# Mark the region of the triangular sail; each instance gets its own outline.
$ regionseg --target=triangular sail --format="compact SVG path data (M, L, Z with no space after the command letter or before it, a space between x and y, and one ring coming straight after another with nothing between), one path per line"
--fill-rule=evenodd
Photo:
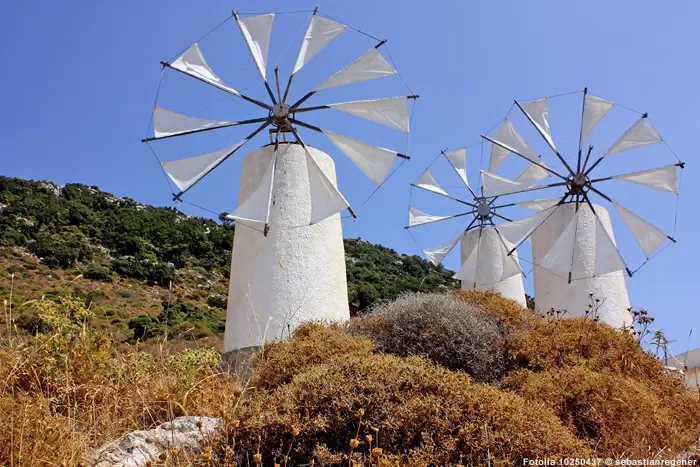
M328 106L340 111L378 123L408 133L409 131L409 109L407 96L382 99L357 101L342 103L328 104Z
M616 203L612 202L617 212L620 216L625 224L632 233L640 247L648 259L649 259L668 237L665 233L642 218Z
M595 257L595 264L594 275L598 276L617 271L626 269L626 265L610 235L605 228L597 215L595 215L596 222Z
M525 169L515 180L517 182L524 183L532 181L537 181L542 180L549 177L550 173L541 166L544 166L544 163L540 157L539 162L540 166L536 164L532 164Z
M518 206L535 211L539 212L549 208L555 206L560 202L560 198L552 198L548 199L541 199L529 201L525 201L516 203Z
M229 147L213 152L185 159L169 161L161 163L162 168L179 189L184 192L246 142L248 140L244 140Z
M497 231L492 228L484 228L480 231L474 230L467 234L461 244L463 249L461 257L466 258L458 271L453 277L462 281L462 285L481 287L491 285L508 279L523 272L514 255L508 255L508 250L501 240ZM497 260L501 265L496 264Z
M306 152L307 170L308 172L312 207L310 219L310 225L324 220L342 211L350 206L343 196L323 172L313 157L307 149Z
M348 26L329 19L324 18L317 15L313 15L301 45L292 74L294 74L305 65L334 39L348 28Z
M481 245L481 237L479 236L477 240L477 244L472 248L466 260L461 265L460 269L454 274L453 278L460 280L462 284L472 288L476 286L478 271L478 260L480 255ZM476 236L480 235L478 231L474 231Z
M450 196L447 192L438 185L432 174L428 168L418 179L414 184L416 186L429 191L445 196Z
M386 149L374 146L325 130L322 132L361 170L377 185L381 185L386 179L397 156L396 152Z
M586 93L584 100L582 117L581 136L581 145L585 142L596 127L609 111L614 107L614 103Z
M525 241L536 229L541 226L558 206L556 205L543 210L529 217L516 221L509 222L497 225L496 229L501 235L503 239L515 247Z
M168 66L172 68L194 77L211 85L240 97L240 93L222 81L212 70L207 63L202 54L197 43L195 43L185 52L172 63Z
M603 156L608 156L635 148L657 143L662 141L661 137L649 123L647 118L641 117L638 121L623 134L607 151Z
M243 18L236 18L239 26L260 74L262 78L266 81L266 66L274 17L274 13L260 15Z
M167 137L199 130L229 126L232 122L224 121L217 121L193 117L190 117L173 112L158 106L154 108L154 136L157 138Z
M454 247L460 240L464 235L464 233L461 233L451 241L445 244L429 249L423 250L423 252L428 259L436 266L440 264L444 258Z
M553 148L555 147L554 143L552 139L548 119L548 97L538 99L521 103L521 105L526 114L530 117L537 128L547 141L549 145Z
M442 220L448 219L455 216L440 216L428 214L421 211L411 206L409 208L409 222L408 224L410 227L429 223L436 222Z
M485 197L491 197L504 195L519 192L526 191L533 188L538 188L538 185L530 185L514 181L509 179L489 172L481 171L483 193Z
M469 187L469 183L467 177L466 161L467 149L465 148L460 148L448 152L444 154L447 159L467 187Z
M572 273L574 256L574 250L576 247L576 236L579 217L578 211L571 219L565 228L556 240L547 253L540 262L539 266L554 272L559 272L567 274Z
M642 171L614 176L615 179L629 182L645 186L657 190L679 194L679 186L677 174L677 165L671 165Z
M507 117L491 139L502 144L505 148L492 143L491 158L490 156L489 172L494 172L498 169L513 150L534 162L538 161L538 156L530 147L518 132Z
M274 173L277 156L277 152L275 152L266 171L255 190L244 200L239 205L235 211L227 215L226 218L241 221L261 223L267 223L269 219L269 214L271 199L271 195L274 182Z
M349 84L391 76L398 74L394 67L386 61L377 48L374 47L359 58L341 70L317 87L315 91L341 86Z

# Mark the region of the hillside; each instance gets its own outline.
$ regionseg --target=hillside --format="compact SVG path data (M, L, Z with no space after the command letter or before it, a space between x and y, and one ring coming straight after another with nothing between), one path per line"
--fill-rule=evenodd
M12 303L17 308L16 322L20 328L33 333L38 323L32 311L22 309L21 303L45 296L73 295L87 300L96 314L95 325L112 333L123 341L132 337L146 338L165 333L189 339L218 335L223 330L231 248L235 235L235 225L187 215L173 208L148 206L81 184L58 185L48 182L0 177L0 290L0 299L9 299L12 288ZM406 292L452 290L458 286L451 271L433 265L419 257L400 254L393 250L358 239L345 239L349 303L353 312L362 311L375 302L393 299Z

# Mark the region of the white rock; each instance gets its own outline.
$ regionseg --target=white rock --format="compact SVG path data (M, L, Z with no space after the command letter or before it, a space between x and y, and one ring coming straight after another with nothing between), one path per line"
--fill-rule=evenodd
M182 449L192 453L200 452L205 442L222 430L222 419L207 417L181 416L176 418L171 422L166 422L151 430L141 430L132 432L115 441L109 443L98 449L94 456L84 459L93 467L144 467L148 461L156 462L161 453L170 448ZM201 421L201 427L197 427L197 421Z

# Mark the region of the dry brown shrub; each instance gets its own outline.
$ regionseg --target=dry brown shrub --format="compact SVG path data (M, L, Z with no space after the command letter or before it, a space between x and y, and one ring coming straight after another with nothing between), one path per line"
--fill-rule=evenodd
M237 384L229 378L218 377L216 370L209 368L194 368L159 357L139 358L139 354L119 352L112 348L109 339L88 333L74 339L65 339L59 336L41 336L32 342L0 347L0 417L4 422L4 429L0 430L0 465L76 465L84 454L133 430L147 429L180 415L203 415L218 416L223 406L233 398Z
M401 358L390 355L354 355L326 359L326 363L307 368L285 384L268 393L258 393L239 413L241 425L228 431L227 446L235 444L243 452L254 452L260 447L264 464L283 459L289 449L291 463L308 463L315 457L336 464L344 460L346 465L352 438L360 440L356 453L367 453L370 449L365 437L369 433L383 450L397 460L414 464L445 465L458 462L463 454L465 464L504 466L520 462L523 457L581 455L588 453L588 448L566 429L552 411L531 405L518 396L495 387L472 383L468 375L447 370L420 357ZM296 336L286 345L295 346L303 338ZM336 332L338 340L348 339L337 331L328 330L326 335ZM294 438L291 433L295 426L301 433Z
M506 379L506 386L529 400L548 406L557 412L561 420L572 428L579 438L587 440L591 448L600 456L638 458L650 457L660 452L683 452L700 437L700 400L696 394L680 389L671 394L666 389L659 391L653 384L646 381L597 372L581 367L572 367L535 373L528 371L515 372Z
M266 343L263 350L253 358L254 373L251 383L255 388L273 388L281 384L290 382L294 376L314 365L324 363L335 357L344 356L367 356L373 352L374 346L368 339L359 337L351 337L339 332L336 325L329 326L318 323L310 323L299 326L294 332L292 340L285 342L276 342Z
M353 335L366 336L374 342L379 351L403 357L414 355L423 356L451 370L466 372L477 381L494 383L502 380L506 370L505 329L500 319L491 314L484 313L481 307L446 294L425 294L418 293L403 296L392 302L378 306L369 314L350 320L345 329Z

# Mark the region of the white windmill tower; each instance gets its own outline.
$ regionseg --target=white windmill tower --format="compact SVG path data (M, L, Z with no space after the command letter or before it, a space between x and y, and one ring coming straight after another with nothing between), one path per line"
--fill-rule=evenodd
M270 144L254 150L243 159L241 168L238 207L225 217L236 221L237 229L233 246L224 351L258 348L265 339L279 339L305 320L341 320L349 318L344 251L339 213L347 208L354 218L355 213L337 187L334 161L328 154L305 144L299 133L299 128L325 134L376 186L381 186L388 177L396 159L410 159L405 154L364 143L305 122L307 114L327 109L334 109L409 133L409 102L416 95L311 106L304 104L315 94L330 88L397 75L396 69L381 55L380 48L386 43L325 16L316 9L312 13L293 69L282 94L278 70L274 69L276 93L267 81L267 59L275 13L241 17L234 11L231 17L236 21L269 97L268 102L248 96L223 81L210 67L196 42L172 62L162 62L164 69L186 75L250 103L263 114L239 121L219 121L185 116L154 105L154 137L145 138L146 142L243 125L256 125L255 129L243 140L215 152L161 163L162 169L177 187L173 199L179 200L194 186L242 148L246 143L269 127ZM329 78L297 100L288 100L294 77L311 60L337 37L350 28L376 40L368 51Z
M583 146L599 123L616 104L590 94L584 88L580 128L577 132L578 150L570 165L555 146L550 132L549 119L549 97L523 102L515 101L511 111L516 107L541 137L559 161L564 170L555 170L544 164L541 158L524 140L507 117L494 136L481 136L492 145L490 171L481 171L485 196L510 196L552 188L560 191L557 197L517 203L538 212L532 216L518 221L497 225L497 229L512 246L511 253L529 238L532 244L536 307L541 310L566 309L571 317L584 314L593 296L601 301L598 317L615 328L630 324L629 301L623 271L630 276L656 254L662 245L675 243L675 239L617 202L608 193L608 182L616 180L632 183L663 192L679 195L678 169L685 166L667 146L665 151L652 151L649 155L656 165L660 157L675 158L674 163L650 169L628 172L643 159L639 148L664 141L651 124L646 113L637 112L640 117L607 150L592 158L594 146L590 145L584 150ZM608 210L602 205L593 203L601 201L613 206L620 219L628 228L645 257L639 267L632 269L622 255L616 243ZM535 165L555 180L548 184L532 184L522 180L513 180L493 173L510 153ZM637 160L629 159L618 162L623 173L609 175L599 174L605 160L620 153L636 149Z
M460 244L460 268L454 277L460 280L463 289L469 289L493 291L526 306L521 267L518 260L517 252L510 253L510 245L502 239L495 227L494 219L511 223L511 218L505 217L502 210L514 205L497 201L497 197L486 197L478 195L479 187L475 190L470 186L467 175L467 147L442 152L411 186L411 196L415 188L434 194L433 199L451 199L458 209L455 214L428 214L411 205L414 197L410 197L407 229L464 217L469 223L452 240L436 247L422 250L426 257L437 267L456 246ZM449 193L444 187L439 185L431 169L441 156L451 167L467 190L469 197L459 197ZM538 167L533 165L534 169L525 169L530 173L537 173Z

